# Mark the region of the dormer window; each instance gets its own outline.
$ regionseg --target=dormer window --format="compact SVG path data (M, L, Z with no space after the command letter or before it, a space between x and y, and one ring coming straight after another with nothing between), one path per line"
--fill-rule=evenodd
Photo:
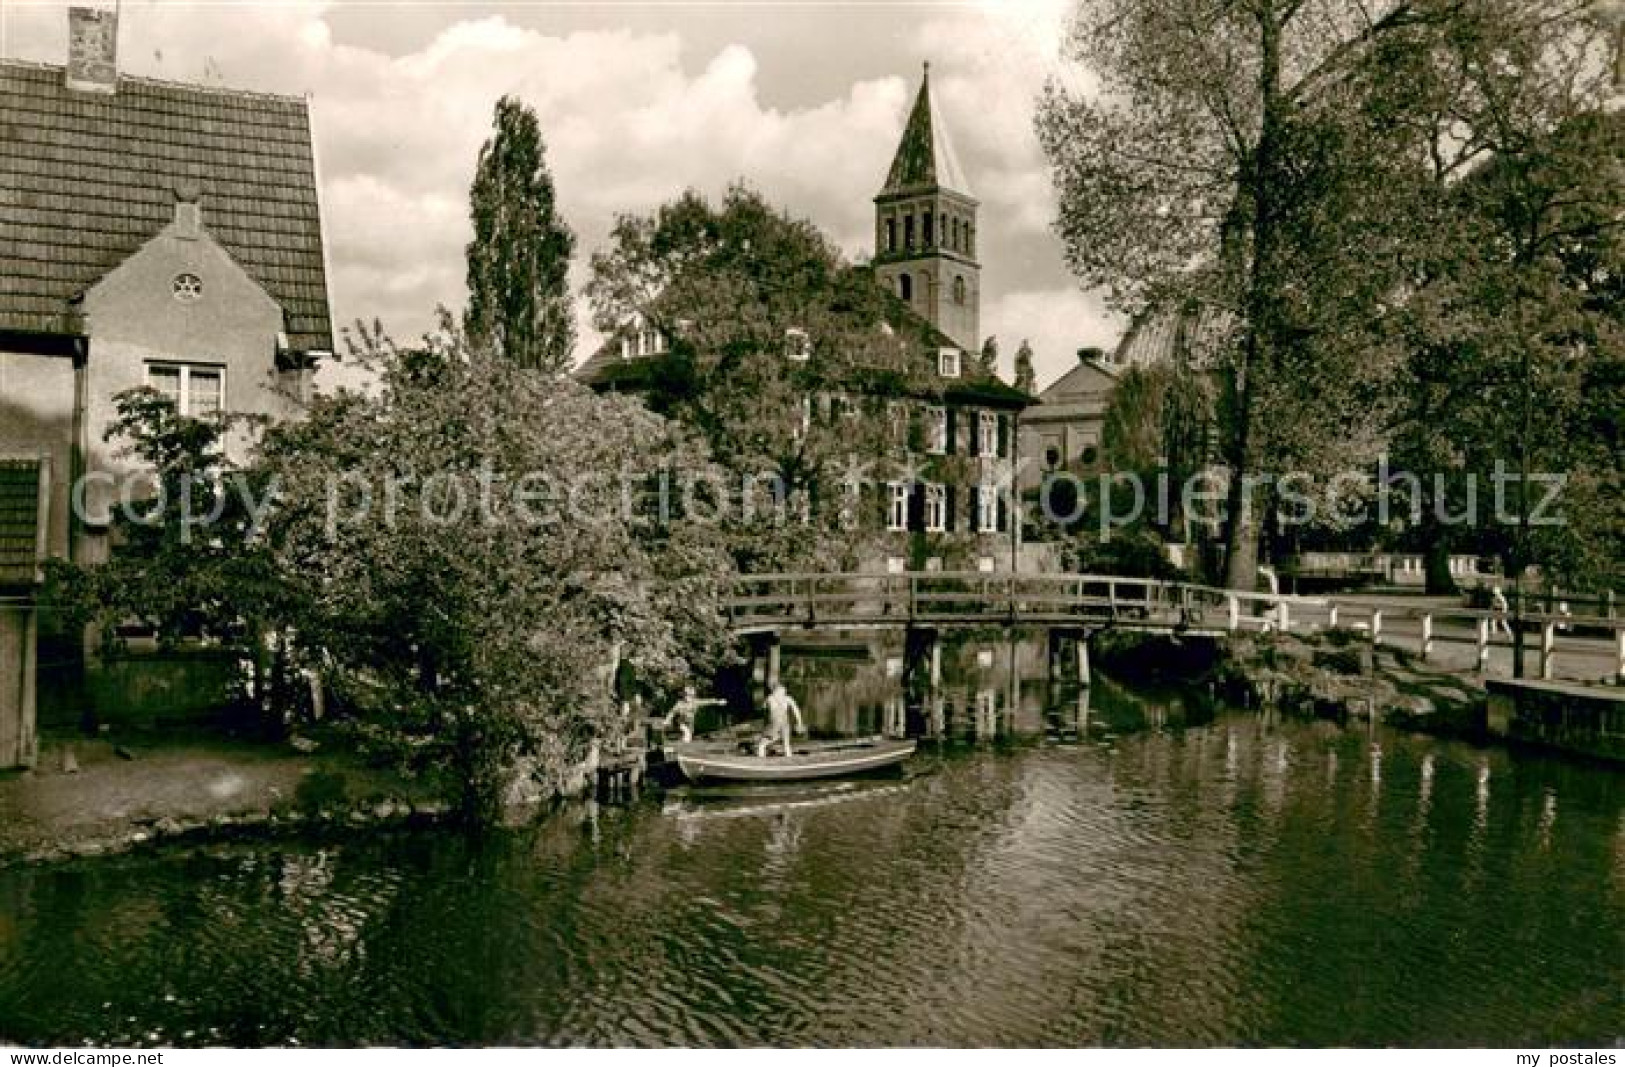
M946 378L956 378L960 377L961 355L957 348L945 347L939 350L939 376Z
M812 345L810 334L804 329L797 327L793 327L785 330L784 345L785 358L795 362L806 362L810 359L812 352Z

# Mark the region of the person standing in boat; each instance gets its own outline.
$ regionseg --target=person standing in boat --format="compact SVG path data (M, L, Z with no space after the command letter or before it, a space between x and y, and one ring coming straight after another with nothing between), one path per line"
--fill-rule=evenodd
M793 755L792 744L791 716L794 715L794 732L804 734L806 730L799 705L789 693L781 682L775 685L767 698L768 722L768 733L758 744L758 756L765 756L770 745L775 741L781 741L785 757Z
M673 706L663 720L663 727L669 727L675 721L680 731L682 742L692 741L694 728L699 709L709 706L717 706L725 704L724 700L716 698L698 698L694 687L690 685L684 687L682 698Z

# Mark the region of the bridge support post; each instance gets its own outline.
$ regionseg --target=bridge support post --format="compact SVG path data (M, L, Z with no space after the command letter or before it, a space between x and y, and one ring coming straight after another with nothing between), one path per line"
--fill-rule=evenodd
M1083 686L1090 686L1092 678L1087 631L1052 628L1048 634L1048 671L1051 682L1074 681Z
M1423 662L1428 661L1432 655L1434 642L1433 633L1433 618L1431 614L1425 613L1421 617L1420 657Z
M1483 617L1478 620L1476 643L1477 672L1483 673L1487 671L1490 652L1490 642L1491 626L1489 617Z
M1551 680L1554 672L1555 646L1555 635L1556 625L1554 621L1548 620L1543 625L1541 633L1540 656L1540 677L1544 680Z
M782 646L777 634L775 634L766 650L765 685L769 692L780 683L782 659L781 650Z
M912 627L905 632L904 670L905 674L905 686L912 695L921 696L940 688L942 669L941 634L935 629Z
M1625 684L1625 629L1617 629L1615 633L1616 657L1616 678L1621 684Z

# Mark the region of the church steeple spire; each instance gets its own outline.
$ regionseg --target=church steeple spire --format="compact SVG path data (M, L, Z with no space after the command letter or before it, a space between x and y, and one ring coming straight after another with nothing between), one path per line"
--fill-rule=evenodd
M924 65L920 87L907 121L882 190L882 195L942 187L968 197L972 194L948 133L947 126L938 113L930 89L930 65L928 60Z
M930 65L926 62L919 88L882 188L876 198L876 278L961 347L971 352L979 348L979 265L976 260L977 204L930 89Z

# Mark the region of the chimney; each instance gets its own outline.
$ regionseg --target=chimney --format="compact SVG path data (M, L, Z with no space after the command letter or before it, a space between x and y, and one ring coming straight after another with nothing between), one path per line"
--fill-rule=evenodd
M199 235L201 224L200 189L197 182L189 178L176 181L174 189L176 198L174 221L174 234L184 239L196 239Z
M117 11L80 7L69 8L69 39L65 83L68 88L81 91L111 94L116 91L117 69Z

